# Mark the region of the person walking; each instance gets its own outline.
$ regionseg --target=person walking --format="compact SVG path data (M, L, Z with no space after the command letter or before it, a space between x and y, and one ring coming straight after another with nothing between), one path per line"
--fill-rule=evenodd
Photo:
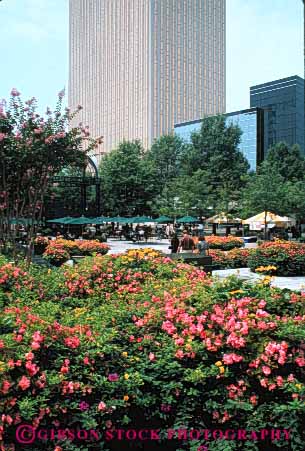
M199 254L203 256L206 256L208 251L208 243L206 241L204 236L199 236L197 246L196 245Z
M187 230L184 230L183 232L183 236L179 243L178 252L183 253L188 253L193 252L194 248L195 250L195 245L193 240L191 236L188 234Z

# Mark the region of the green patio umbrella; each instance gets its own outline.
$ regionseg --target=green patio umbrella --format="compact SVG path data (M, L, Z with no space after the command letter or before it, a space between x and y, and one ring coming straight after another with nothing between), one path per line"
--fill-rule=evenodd
M67 217L57 218L46 221L49 223L54 223L65 224L69 224L69 223L73 218L69 216Z
M93 224L97 224L97 225L105 223L109 221L109 218L102 216L94 218L93 217L92 222Z
M107 218L107 222L111 222L124 223L128 222L128 218L117 216L118 217L113 217Z
M185 216L177 220L177 223L195 223L200 222L197 218L190 216Z
M138 224L142 223L155 222L155 220L151 218L144 216L136 216L138 217L134 217L130 218L129 222L136 224L137 222Z
M73 225L79 225L92 224L94 219L95 218L87 218L83 216L82 217L74 218L73 218L66 224Z
M167 216L160 216L159 218L155 219L155 222L161 224L170 223L168 222L173 222L173 219Z

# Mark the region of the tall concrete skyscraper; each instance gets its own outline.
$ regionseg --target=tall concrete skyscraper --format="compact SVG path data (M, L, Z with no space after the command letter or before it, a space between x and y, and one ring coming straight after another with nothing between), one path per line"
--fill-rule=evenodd
M124 139L140 139L145 148L149 147L155 137L171 133L176 123L202 118L203 116L225 112L225 16L226 0L70 0L70 63L69 103L72 108L79 104L83 106L80 119L85 125L89 125L93 136L104 135L104 142L101 147L102 152L108 152Z

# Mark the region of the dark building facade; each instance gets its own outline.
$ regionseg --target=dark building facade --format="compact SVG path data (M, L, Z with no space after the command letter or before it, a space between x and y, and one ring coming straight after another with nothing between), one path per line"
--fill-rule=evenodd
M281 141L290 145L297 144L299 145L304 155L304 79L298 76L290 77L250 87L250 108L257 107L264 109L264 142L265 156L270 146Z
M239 126L242 132L241 141L239 145L239 149L248 160L251 170L255 171L258 164L262 161L264 154L264 111L258 107L225 114L227 126L231 123ZM187 142L190 142L191 134L200 130L203 119L181 123L174 126L174 133L179 136Z

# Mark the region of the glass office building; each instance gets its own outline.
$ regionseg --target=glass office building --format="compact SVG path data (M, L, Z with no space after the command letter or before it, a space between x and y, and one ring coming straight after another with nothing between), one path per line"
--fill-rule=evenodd
M231 124L238 125L242 131L241 140L239 147L240 150L248 160L251 170L255 171L258 164L262 161L264 153L264 135L263 131L264 123L264 112L259 108L253 108L245 110L224 114L227 125ZM192 133L200 131L201 126L203 119L198 120L175 125L174 132L184 140L190 143Z
M274 144L282 141L290 145L297 144L299 145L304 155L304 80L298 76L290 77L250 87L250 106L264 109L264 143L265 153Z

